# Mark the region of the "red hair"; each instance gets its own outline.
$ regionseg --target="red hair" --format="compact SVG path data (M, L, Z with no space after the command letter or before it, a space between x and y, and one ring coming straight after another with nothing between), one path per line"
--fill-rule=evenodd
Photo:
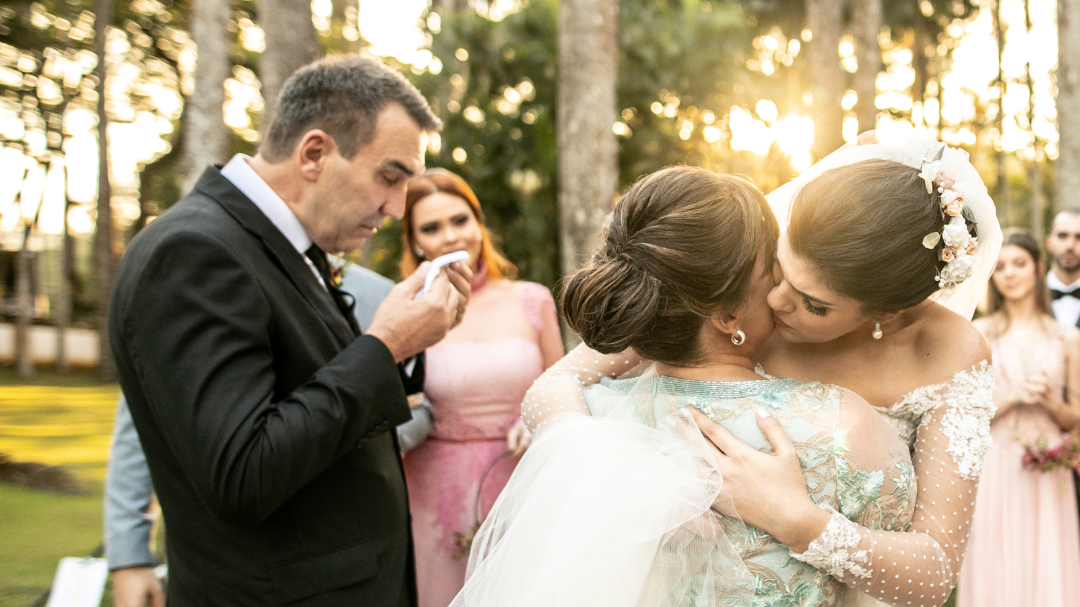
M482 210L475 194L462 177L444 169L434 168L427 171L410 181L407 188L405 208L402 221L404 250L400 264L401 276L406 277L415 272L421 261L415 253L415 241L413 237L413 227L412 212L417 203L430 195L440 192L458 197L469 206L480 228L482 236L482 244L480 258L489 278L498 279L504 278L512 279L517 277L517 267L505 258L494 246L490 232L486 227Z

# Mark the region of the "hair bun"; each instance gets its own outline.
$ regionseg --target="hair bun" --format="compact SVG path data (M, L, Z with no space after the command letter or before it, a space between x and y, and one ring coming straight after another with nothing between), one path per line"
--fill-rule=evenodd
M573 275L566 284L562 297L562 308L567 323L590 348L605 354L621 352L634 346L639 339L650 331L660 311L661 293L661 282L647 271L636 264L627 252L595 259Z
M561 304L565 320L587 345L602 353L618 353L630 348L649 360L675 365L696 364L703 356L700 338L704 321L718 310L730 311L743 304L760 253L772 255L779 229L766 200L752 184L740 178L691 167L671 167L641 178L622 196L606 222L603 234L588 263L565 282Z

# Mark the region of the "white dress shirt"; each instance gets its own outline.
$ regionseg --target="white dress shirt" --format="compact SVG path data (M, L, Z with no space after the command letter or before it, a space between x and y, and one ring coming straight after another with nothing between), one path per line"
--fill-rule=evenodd
M329 290L320 273L306 253L313 242L293 212L280 197L248 164L250 157L243 154L237 154L222 168L221 173L252 201L286 238L299 253L322 287ZM411 377L416 363L416 356L406 360L404 370L406 375Z
M1073 295L1066 295L1051 302L1054 315L1059 324L1066 326L1076 326L1080 316L1080 298ZM1066 286L1051 270L1047 277L1047 285L1049 289L1067 292L1080 288L1080 280ZM1080 291L1076 291L1079 296Z
M243 154L237 154L221 169L221 174L231 182L250 199L285 237L300 254L321 285L326 288L320 273L306 253L313 242L293 212L280 197L249 165L250 157Z

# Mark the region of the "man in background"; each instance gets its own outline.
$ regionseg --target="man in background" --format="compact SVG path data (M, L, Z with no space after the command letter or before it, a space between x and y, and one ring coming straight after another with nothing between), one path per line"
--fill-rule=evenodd
M1051 258L1051 268L1047 277L1047 283L1051 293L1054 316L1060 324L1067 326L1077 326L1080 321L1080 209L1063 209L1055 215L1045 245Z
M1051 293L1053 313L1059 324L1066 326L1080 326L1080 209L1068 208L1060 211L1055 215L1046 242L1046 247L1051 259L1051 268L1047 277L1047 285ZM1073 470L1074 484L1076 488L1078 503L1080 503L1080 474Z

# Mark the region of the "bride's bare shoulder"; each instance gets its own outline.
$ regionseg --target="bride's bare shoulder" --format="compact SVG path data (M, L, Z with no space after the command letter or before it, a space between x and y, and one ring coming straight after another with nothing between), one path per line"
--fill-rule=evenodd
M983 331L990 331L992 319L980 320L981 327L941 305L936 305L928 311L920 332L919 338L925 347L919 349L927 353L927 363L951 376L958 371L965 370L991 359L991 350Z

